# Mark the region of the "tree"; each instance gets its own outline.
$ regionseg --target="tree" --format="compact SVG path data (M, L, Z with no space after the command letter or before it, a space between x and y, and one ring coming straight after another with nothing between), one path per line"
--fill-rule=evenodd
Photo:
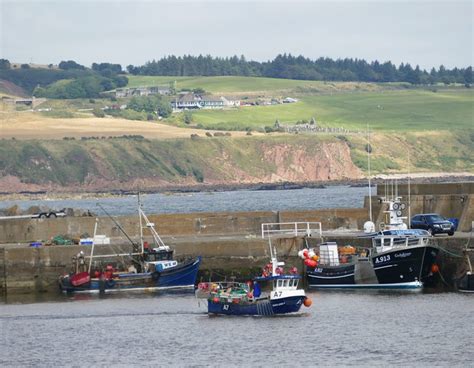
M464 76L464 80L465 84L469 84L468 85L472 84L473 78L472 68L470 65L469 67L465 69L463 76Z
M9 60L5 59L0 59L0 70L6 70L11 68L11 64L10 64Z
M21 64L21 69L30 69L30 65L28 64Z
M184 123L188 125L192 123L193 121L193 117L191 112L187 111L184 114Z
M93 109L93 114L95 117L104 118L105 116L105 115L104 111L97 107Z
M85 70L85 68L84 66L79 64L72 60L67 60L69 61L61 61L58 66L60 68L58 69L67 70Z

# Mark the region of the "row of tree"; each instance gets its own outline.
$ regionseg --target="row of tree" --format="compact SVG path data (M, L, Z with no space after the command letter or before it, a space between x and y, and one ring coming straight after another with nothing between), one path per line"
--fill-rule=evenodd
M397 67L389 61L382 63L376 61L369 63L362 59L341 59L321 58L314 60L300 56L296 57L289 54L283 54L270 61L265 62L247 61L243 55L224 58L200 55L196 56L186 55L182 57L170 56L148 62L142 66L128 65L126 69L130 74L139 75L184 76L258 76L278 78L306 80L383 82L406 82L416 84L459 83L471 86L473 78L472 67L447 69L442 64L438 69L432 68L429 72L417 66L413 68L409 63L402 63ZM104 63L94 63L88 68L72 60L61 61L56 69L51 63L48 68L31 68L26 64L14 69L7 59L0 59L0 78L10 81L25 89L29 93L52 98L97 98L101 92L127 85L128 81L120 64ZM70 80L70 83L54 84L60 80Z
M59 62L58 68L54 68L51 64L48 68L35 68L27 67L13 68L10 62L6 59L0 59L0 79L7 80L21 87L28 93L38 97L57 98L62 99L85 98L98 98L102 92L126 86L128 83L128 79L125 75L120 64L102 63L98 64L94 63L90 69L71 60Z
M244 56L239 57L235 56L228 58L213 57L209 55L205 56L196 56L186 55L182 57L170 56L148 62L142 66L127 65L127 70L130 74L139 75L186 76L258 76L289 79L308 80L381 82L408 82L414 84L433 84L441 82L447 84L454 83L471 84L473 78L472 67L447 69L442 65L437 69L433 67L430 71L422 70L418 65L414 68L408 63L402 63L397 67L389 61L382 63L375 61L369 63L362 59L354 59L350 58L334 60L330 58L321 58L314 60L300 56L295 57L290 54L283 54L270 61L265 62L247 61Z

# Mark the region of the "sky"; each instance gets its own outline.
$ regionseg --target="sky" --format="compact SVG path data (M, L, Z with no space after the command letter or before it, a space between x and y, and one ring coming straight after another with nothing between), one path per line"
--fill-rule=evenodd
M320 57L341 58L362 58L368 61L391 61L397 65L403 62L426 69L443 65L449 68L473 65L473 1L383 0L358 1L354 0L311 1L297 0L277 1L263 0L259 1L151 0L120 1L116 0L0 0L0 58L22 63L57 64L63 60L73 60L89 67L94 62L107 62L138 65L168 55L202 55L223 56L243 55L249 60L264 61L273 59L278 54L289 53L316 59Z

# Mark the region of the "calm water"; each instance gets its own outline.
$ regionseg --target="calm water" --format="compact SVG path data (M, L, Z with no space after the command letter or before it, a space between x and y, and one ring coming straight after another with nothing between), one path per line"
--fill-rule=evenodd
M239 366L283 367L336 366L434 366L467 367L473 364L472 356L474 315L474 300L472 295L452 293L347 292L313 292L308 294L313 300L313 306L300 315L275 317L208 317L192 295L150 295L90 297L73 298L65 296L54 301L30 303L20 299L8 300L8 304L0 304L0 366L76 367L97 366Z
M309 188L290 190L249 191L206 192L177 194L150 194L141 196L145 213L179 213L217 211L252 211L263 210L276 211L294 209L349 208L363 207L364 196L368 195L368 188L341 186L329 186L323 189L315 188ZM137 210L137 196L124 196L111 198L60 200L40 200L0 201L0 208L7 208L16 204L24 210L34 205L45 206L57 210L71 207L90 211L99 214L103 214L97 204L98 202L110 213L114 215L122 215L135 214ZM376 189L372 188L372 194Z

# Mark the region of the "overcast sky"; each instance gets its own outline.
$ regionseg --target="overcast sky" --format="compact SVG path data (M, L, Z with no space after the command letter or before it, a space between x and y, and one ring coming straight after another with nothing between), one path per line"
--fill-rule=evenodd
M1 6L0 56L13 62L54 63L71 59L88 66L93 62L108 62L139 65L166 55L205 54L216 56L244 55L248 59L262 61L272 59L279 53L301 54L312 59L320 57L342 58L347 57L384 61L406 62L426 68L442 64L448 67L465 67L473 64L473 1L408 1L398 0L358 1L354 0L338 1L227 1L184 1L158 0L154 1L70 0L59 1L29 0L0 0Z

